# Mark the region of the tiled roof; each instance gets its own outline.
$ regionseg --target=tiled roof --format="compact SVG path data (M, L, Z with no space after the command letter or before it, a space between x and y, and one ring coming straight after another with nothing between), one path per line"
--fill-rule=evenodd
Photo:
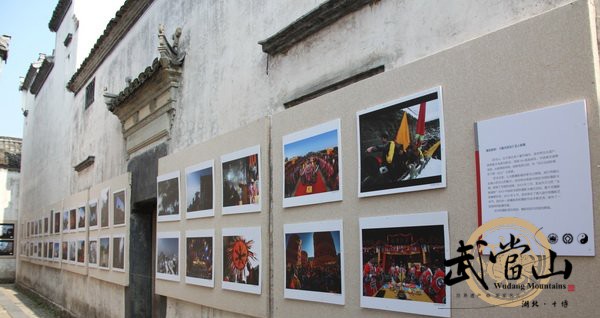
M72 0L59 0L59 1L53 13L50 21L48 25L49 29L53 32L57 32L57 31L65 16L72 2Z
M314 34L325 28L345 16L360 9L366 5L373 4L381 0L330 0L323 3L316 8L299 18L275 34L259 43L262 47L263 52L273 55L284 53L297 44Z
M111 104L111 111L115 110L120 105L124 102L140 87L158 71L162 66L157 57L152 63L152 65L147 67L144 71L139 74L138 77L133 80L119 93L117 95Z
M6 61L8 57L9 46L9 42L11 38L10 36L4 35L0 35L0 61Z
M20 90L28 90L33 82L38 72L38 71L46 57L46 55L42 53L39 57L37 61L33 63L31 63L26 75L20 87Z
M37 95L41 89L44 84L54 65L54 56L46 56L38 70L37 74L35 78L31 84L30 91L32 94Z
M103 34L98 39L89 54L67 84L67 89L74 93L78 93L88 80L92 77L94 73L104 60L111 52L114 47L120 42L130 29L153 1L154 0L127 0L108 24Z

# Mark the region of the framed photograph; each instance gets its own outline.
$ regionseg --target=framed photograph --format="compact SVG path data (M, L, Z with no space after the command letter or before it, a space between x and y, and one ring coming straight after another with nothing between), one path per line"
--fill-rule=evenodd
M69 224L69 214L70 216L69 210L65 210L64 212L63 210L62 228L63 233L64 232L68 232L70 227Z
M0 242L0 256L13 256L14 254L14 240L9 240L1 239Z
M86 226L86 213L85 206L80 206L82 207L77 208L77 230L80 231L84 231Z
M27 224L27 228L26 237L29 238L30 238L32 234L31 227L31 222L28 221L26 224Z
M54 233L56 234L60 233L61 229L60 211L55 211L53 216L54 220L53 225L54 229Z
M113 226L124 226L126 221L126 193L125 189L123 189L113 193Z
M54 217L54 212L52 209L49 214L48 221L49 225L49 229L48 234L53 234L54 232L55 234L53 225Z
M13 223L0 223L0 239L14 239L14 232L15 224Z
M77 258L77 241L73 240L72 240L68 242L69 246L68 251L68 261L71 263L75 263Z
M209 160L194 166L189 167L185 169L186 191L186 218L192 218L207 217L214 216L214 164L213 160Z
M98 241L99 241L99 250L98 263L98 267L102 269L109 269L110 247L110 238L108 237L100 237Z
M125 237L122 233L118 235L113 235L113 242L112 247L113 245L112 262L112 270L116 271L120 271L125 272Z
M176 171L170 173L164 174L157 177L157 221L173 221L180 220L179 193L179 180L180 172Z
M259 169L260 163L260 146L256 145L236 152L221 156L222 167L223 195L223 206L222 213L227 214L257 212L261 212L261 207L260 196L261 192L260 185L260 173Z
M359 197L363 197L422 190L441 188L446 187L445 166L445 150L444 127L441 87L438 87L372 107L357 113L359 164Z
M77 213L76 209L73 209L69 210L69 230L71 231L75 231L77 228Z
M61 258L63 262L67 262L68 260L68 241L62 241L61 244Z
M43 235L43 219L40 218L38 221L38 235L41 236Z
M47 255L47 259L51 260L53 257L53 251L54 245L52 241L48 241L47 244L47 248L48 250Z
M46 236L49 232L49 221L48 217L44 217L43 222L43 228L44 228L43 232Z
M288 207L321 203L342 200L342 172L340 134L340 120L336 119L307 129L283 136L283 161L284 189L283 207Z
M54 261L59 261L60 259L60 242L58 241L54 241L53 244L53 254L52 256Z
M261 294L261 227L249 227L247 228L226 228L222 229L223 248L223 275L222 288L225 289L256 294Z
M345 304L344 283L344 269L342 220L333 220L298 224L284 224L285 250L285 258L284 262L285 276L284 298L321 302L341 305Z
M109 198L110 188L106 188L102 190L101 190L99 203L100 217L100 227L105 228L109 226Z
M179 244L180 232L158 232L157 235L156 268L156 278L161 279L175 281L180 281L179 249Z
M92 200L88 202L89 210L89 228L90 230L94 230L98 228L98 212L97 207L98 203L97 200Z
M76 241L77 247L77 255L76 253L77 258L77 262L80 266L81 265L85 263L85 240L78 240Z
M444 280L446 273L444 260L450 258L447 212L438 212L363 218L359 218L361 253L361 283L362 289L360 303L361 307L434 316L450 317L450 296L450 287L445 285Z
M41 257L44 259L46 259L48 254L48 243L44 241L45 242L41 242L42 246L42 253Z
M89 244L88 255L88 266L91 267L98 267L98 241L97 237L91 237L90 236L88 246Z
M186 274L185 279L186 283L209 287L214 287L214 258L214 230L186 231Z

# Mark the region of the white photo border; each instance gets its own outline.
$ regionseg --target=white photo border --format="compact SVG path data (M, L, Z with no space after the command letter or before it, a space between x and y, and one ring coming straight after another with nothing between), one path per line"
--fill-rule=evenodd
M286 287L286 278L284 274L283 284L284 292L284 298L326 303L340 305L345 305L345 290L344 259L343 220L327 220L325 221L321 221L305 223L284 224L283 229L283 238L284 242L283 247L283 274L286 273L286 260L285 258L287 245L285 241L287 234L332 231L339 231L340 235L340 258L341 292L340 294L290 289Z
M215 264L215 229L209 229L205 230L195 230L185 231L185 236L185 283L190 284L213 288L214 284L215 270L214 272ZM195 277L191 277L187 276L187 253L188 249L187 246L187 238L205 238L209 237L212 239L212 279L204 279Z
M157 201L157 222L177 221L181 220L181 212L182 208L181 197L181 181L180 172L181 171L177 170L172 172L160 175L157 178L157 198L158 196L158 184L163 181L171 180L176 178L178 183L177 194L179 202L179 208L177 214L167 215L159 215L158 200Z
M343 200L342 155L341 122L339 118L324 123L285 135L282 138L282 182L283 208L339 201ZM333 130L337 131L338 163L339 190L307 195L296 197L285 198L285 149L286 145L328 132Z
M223 228L221 235L221 245L224 249L223 241L225 236L241 236L254 239L254 246L258 247L259 254L257 258L259 265L259 276L258 285L253 285L223 281L224 273L221 276L221 285L222 289L230 290L261 295L262 283L264 270L262 245L262 234L261 227L243 227L241 228ZM223 268L223 261L226 256L222 253L221 258L221 268Z
M210 217L214 216L215 199L216 199L215 192L216 194L215 177L214 161L215 160L211 159L189 167L185 168L185 184L186 186L184 191L185 195L185 203L186 207L184 209L186 213L186 218L188 219ZM213 189L212 194L212 208L203 210L193 211L187 212L187 203L188 199L187 195L188 178L188 174L202 170L206 169L211 168L211 179Z
M166 280L179 282L181 275L181 259L182 261L181 252L181 235L179 231L172 231L170 232L159 232L156 234L157 244L156 242L158 248L158 241L161 239L176 238L178 243L177 252L178 262L178 266L177 275L168 274L164 273L158 273L158 250L156 254L155 261L156 272L155 274L157 279L161 279Z
M221 206L223 215L230 214L261 212L262 208L262 199L264 195L262 184L264 182L263 177L264 173L261 161L261 152L260 145L255 145L230 153L221 156L220 160L221 168L220 182L221 186ZM257 185L259 194L259 203L231 206L225 207L223 197L223 185L224 187L223 178L223 164L232 161L257 154L258 176L258 181Z
M109 218L111 222L109 223L111 224L113 228L121 227L125 227L127 225L128 213L127 214L128 208L128 192L126 188L124 188L113 191L111 196L112 202L111 206L113 211L109 211L110 216ZM115 224L114 216L115 210L115 204L114 200L115 194L119 193L121 192L125 193L124 194L124 219L122 224Z
M358 191L358 197L367 197L391 194L436 189L446 187L446 170L445 135L443 109L443 102L442 87L438 86L423 91L399 98L391 101L376 105L360 111L356 112L357 142L358 174L359 180L357 185ZM437 93L439 105L439 120L441 161L441 182L437 183L432 183L394 188L362 192L361 187L362 172L360 129L360 116L366 114L376 111L432 93Z
M363 248L363 230L368 229L373 229L397 227L414 227L423 226L442 225L444 229L445 258L450 259L450 244L449 239L448 216L447 211L420 213L402 215L394 215L359 218L359 227L360 261L358 271L360 279L359 286L363 286L362 279L362 274L364 261L362 252ZM450 286L446 285L446 304L427 303L425 302L362 296L362 287L360 287L360 307L367 308L434 316L445 317L450 317L451 313L451 293ZM448 268L445 271L447 274Z

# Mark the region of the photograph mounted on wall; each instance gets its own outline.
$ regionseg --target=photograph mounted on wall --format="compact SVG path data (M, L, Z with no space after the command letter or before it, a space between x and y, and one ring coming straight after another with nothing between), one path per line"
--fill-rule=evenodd
M103 229L104 228L109 226L109 198L110 188L106 188L101 191L100 196L99 206L100 212L100 225Z
M124 271L125 267L125 236L113 236L113 240L112 267L113 270Z
M85 230L86 222L86 217L85 206L84 206L77 208L77 229L80 230Z
M99 260L98 264L99 268L108 269L109 267L109 259L110 253L109 255L110 245L110 238L108 237L101 237L103 238L99 238Z
M179 193L179 171L161 175L157 177L157 212L158 214L157 221L171 221L180 220Z
M261 208L260 195L260 173L259 169L260 159L260 146L258 145L225 155L221 157L222 166L223 194L223 214L254 212L260 212Z
M69 210L69 228L72 232L73 231L77 229L77 211L76 209L73 209Z
M248 228L226 228L222 229L223 239L223 277L222 288L232 290L256 294L261 294L261 272L260 268L261 262L261 231L260 227L252 227Z
M56 241L54 242L53 243L53 256L52 256L55 261L58 261L60 258L60 242Z
M444 260L450 257L447 212L433 212L416 214L363 218L359 218L361 253L361 307L438 316L450 316L450 288L444 283L445 271Z
M88 260L88 265L92 267L96 267L98 264L98 242L97 238L91 238L89 239Z
M89 228L92 229L97 229L98 225L97 202L96 200L91 200L93 201L89 201L88 206L89 204Z
M157 237L156 264L156 278L175 281L180 281L179 270L180 263L179 252L179 242L180 232L158 232Z
M284 298L321 302L344 305L344 275L342 238L342 221L323 221L319 222L296 224L284 224L285 252L285 281Z
M61 257L63 261L67 261L68 259L68 242L66 241L62 241L61 244Z
M214 230L200 230L196 231L186 231L186 275L185 279L186 283L194 284L209 287L214 287L214 261L213 257L214 245Z
M14 255L14 241L12 240L0 240L0 256L10 256Z
M82 264L85 262L85 240L79 240L75 243L77 243L77 263Z
M56 211L53 216L54 220L53 224L54 228L54 233L56 234L60 233L61 222L60 217L60 211Z
M63 215L62 224L63 232L68 232L69 230L69 211L67 210L65 211L63 211Z
M126 205L126 199L125 190L121 190L113 193L113 225L117 226L120 225L125 225Z
M0 239L13 239L14 237L14 227L15 227L14 223L0 223Z
M69 240L69 245L68 258L69 262L74 263L76 262L77 254L77 242L74 240L70 241Z
M340 134L340 120L336 119L307 129L283 136L283 157L284 191L283 206L287 207L320 203L325 202L337 201L342 200L341 179Z
M48 217L44 217L43 221L44 223L44 232L42 233L47 234L49 233L49 221Z
M441 188L446 186L445 173L445 146L443 112L441 93L441 86L426 91L366 109L357 113L359 164L359 197Z
M214 178L213 159L194 166L186 168L186 217L189 218L214 216Z

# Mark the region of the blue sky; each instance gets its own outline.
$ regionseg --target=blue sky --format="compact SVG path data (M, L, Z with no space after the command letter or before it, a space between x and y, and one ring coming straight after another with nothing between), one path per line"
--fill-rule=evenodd
M308 257L314 257L314 251L313 236L314 232L309 232L305 233L292 233L286 234L286 247L287 245L287 241L291 235L291 234L295 234L299 236L302 241L302 250L307 252ZM340 252L340 231L331 231L332 236L334 243L337 254Z
M39 53L51 54L55 44L55 34L49 30L48 24L58 0L0 0L0 34L11 36L7 63L2 65L0 73L0 136L22 137L23 117L21 110L21 93L18 89L20 76L25 76L30 64L38 59Z
M338 146L337 134L337 130L333 130L323 133L301 140L284 145L284 151L285 157L290 158L297 156L302 156L306 155L309 151L319 151L328 148L332 148Z

